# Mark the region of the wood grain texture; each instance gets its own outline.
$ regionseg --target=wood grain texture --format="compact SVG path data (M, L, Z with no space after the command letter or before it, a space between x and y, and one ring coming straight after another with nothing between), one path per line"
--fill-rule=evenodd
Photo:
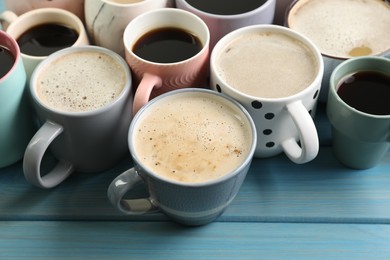
M63 221L39 222L13 221L9 222L0 222L0 259L84 259L88 258L101 259L290 259L390 259L390 225L325 224L265 223L214 223L198 228L187 228L168 222L73 222Z

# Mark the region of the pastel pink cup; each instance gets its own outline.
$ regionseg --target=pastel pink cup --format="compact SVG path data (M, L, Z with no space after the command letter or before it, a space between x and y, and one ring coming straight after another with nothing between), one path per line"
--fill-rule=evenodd
M134 98L133 109L134 114L151 99L164 93L181 88L198 87L205 87L207 84L207 79L209 68L209 48L210 34L207 25L197 16L187 11L171 8L165 8L147 12L137 17L128 24L125 30L123 38L124 42L126 60L131 68L136 81L138 85ZM146 60L136 55L132 49L137 40L146 33L153 30L170 27L180 28L197 36L201 42L203 47L197 54L188 59L172 63L159 63Z

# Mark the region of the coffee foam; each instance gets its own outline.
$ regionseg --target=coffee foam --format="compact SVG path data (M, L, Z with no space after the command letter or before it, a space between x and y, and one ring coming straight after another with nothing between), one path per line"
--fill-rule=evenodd
M48 106L54 109L69 112L81 112L94 110L102 107L112 102L118 97L124 88L125 84L125 72L121 66L111 57L103 53L95 52L78 52L67 54L54 61L44 68L37 79L37 92L41 101Z
M381 0L329 0L325 1L321 0L313 0L309 1L301 1L296 4L290 12L288 23L289 27L302 33L313 40L323 54L343 58L347 58L364 55L379 54L384 52L390 49L390 37L387 37L389 33L390 17L390 5Z
M133 141L137 155L144 165L157 175L174 181L190 183L197 183L212 180L230 173L240 166L247 156L251 146L252 139L249 125L243 115L222 102L201 93L180 94L172 96L149 107L149 111L142 118L137 126Z
M225 46L216 59L217 67L219 76L229 85L243 93L257 97L268 98L279 98L293 95L301 91L310 85L315 78L318 68L313 54L307 46L291 37L282 33L274 32L250 32L238 37Z

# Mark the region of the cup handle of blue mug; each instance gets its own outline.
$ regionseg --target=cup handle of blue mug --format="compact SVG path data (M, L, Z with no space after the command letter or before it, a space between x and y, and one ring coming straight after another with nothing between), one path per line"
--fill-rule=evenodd
M161 78L155 75L149 73L145 73L138 87L137 88L134 98L133 105L133 115L135 115L142 106L143 106L149 101L151 92L154 88L158 88L162 86L162 82Z
M285 153L291 161L298 164L302 164L308 162L312 160L317 156L319 149L319 143L317 131L313 120L307 110L304 106L301 101L298 101L287 104L286 108L288 112L292 118L298 130L300 142L300 146L295 139L296 138L291 138L283 141L281 145Z
M4 31L8 28L9 24L10 24L18 18L18 17L14 12L10 11L5 11L1 13L0 14L0 22Z
M42 177L40 168L43 157L46 151L55 138L60 135L64 131L62 126L48 120L37 132L30 141L26 149L24 156L23 163L23 167L24 175L28 182L38 187L43 188L52 188L58 185L70 175L74 170L74 168L72 164L66 161L59 161L55 167L48 173Z
M110 201L115 207L124 213L130 215L140 215L150 213L154 213L160 211L159 207L154 204L151 198L128 199L124 199L125 194L131 190L136 186L145 182L133 167L121 174L112 181L108 188L107 194Z

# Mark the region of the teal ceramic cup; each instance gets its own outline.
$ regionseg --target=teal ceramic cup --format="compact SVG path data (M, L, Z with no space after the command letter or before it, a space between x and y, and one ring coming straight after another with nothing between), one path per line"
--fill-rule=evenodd
M30 112L30 105L25 91L26 79L26 74L21 56L20 50L15 40L5 32L0 31L0 46L8 50L15 60L14 63L8 72L4 76L0 78L0 168L8 166L16 162L22 158L26 147L33 134L34 130L32 118Z
M361 169L365 169L373 167L379 164L384 155L389 151L390 145L390 114L382 115L369 114L356 109L344 102L337 93L341 80L347 76L354 73L363 71L374 72L378 72L390 78L390 60L385 58L371 56L367 56L348 60L340 64L333 72L330 79L329 92L327 107L327 115L332 126L332 134L333 150L335 155L339 161L350 168Z

